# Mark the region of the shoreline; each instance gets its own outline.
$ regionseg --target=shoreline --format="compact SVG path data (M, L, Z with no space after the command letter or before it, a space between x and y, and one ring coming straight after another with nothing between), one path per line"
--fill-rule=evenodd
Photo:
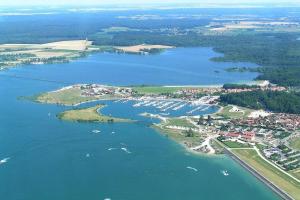
M156 124L152 124L150 127L156 131L160 136L163 136L168 139L174 142L184 148L184 152L193 154L193 155L209 157L214 157L222 155L226 155L223 153L207 153L199 151L196 151L192 149L194 147L189 147L185 145L182 141L179 141L172 137L170 137L168 133L166 133L167 131L162 128L158 125Z
M133 120L129 119L113 117L102 114L100 110L107 106L103 104L99 104L97 105L92 107L77 109L73 109L64 111L57 114L57 118L61 120L67 121L80 122L90 122L109 123L127 123L134 122Z
M229 156L232 159L238 164L245 169L260 181L268 187L280 197L285 200L295 200L291 196L274 184L264 176L261 174L247 163L237 156L236 154L229 150L225 148L224 149L224 154Z

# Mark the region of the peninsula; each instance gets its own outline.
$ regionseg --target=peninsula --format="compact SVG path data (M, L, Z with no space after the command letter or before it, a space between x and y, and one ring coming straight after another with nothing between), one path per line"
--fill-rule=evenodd
M100 104L92 107L79 109L68 110L58 114L58 118L62 120L70 121L85 122L100 122L104 123L123 122L132 122L132 120L119 118L108 116L101 114L100 110L104 107L106 106Z
M93 45L93 42L88 40L70 40L66 41L61 41L42 44L0 44L0 70L7 69L9 68L26 64L41 64L64 63L82 57L94 52L100 52L125 53L146 55L149 54L159 53L165 49L173 48L173 46L159 45L153 45L145 44L129 46L110 46L100 45L102 46Z
M83 103L95 101L108 100L122 103L133 102L132 109L139 107L153 107L160 110L160 113L139 113L143 116L160 119L160 123L155 123L151 126L159 131L159 132L182 145L191 152L212 154L229 152L254 169L268 181L274 184L294 199L299 199L297 195L300 190L299 172L300 154L298 143L300 124L300 117L291 106L287 109L275 106L280 96L287 94L286 104L298 97L298 93L294 93L287 88L270 84L267 80L253 85L226 84L222 86L182 86L178 87L170 86L134 86L122 87L93 84L79 84L65 87L58 90L38 95L35 100L38 102L76 106ZM59 119L80 122L131 122L127 119L121 119L102 115L99 111L104 105L97 105L91 107L66 111L58 115ZM260 101L269 102L268 95L274 99L272 104L265 103L259 107L245 102L251 98L258 98L261 94ZM190 110L179 116L172 116L169 112L175 112L184 108L190 106ZM218 108L216 113L200 115L204 110ZM287 111L285 113L277 112L281 110ZM250 100L254 102L259 100Z

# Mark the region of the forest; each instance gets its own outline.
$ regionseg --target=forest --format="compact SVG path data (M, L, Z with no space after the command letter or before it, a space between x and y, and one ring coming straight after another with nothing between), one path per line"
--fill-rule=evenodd
M300 114L300 93L295 92L275 91L267 91L257 90L255 91L236 93L225 94L220 96L220 102L227 104L232 104L244 107L255 109L263 109L274 112L286 113L295 114Z
M300 86L300 69L299 65L300 61L300 47L299 32L295 31L275 32L277 31L263 32L250 30L238 32L231 34L205 34L206 26L216 17L221 13L226 13L230 15L237 14L259 14L263 17L277 18L281 16L286 16L286 11L273 9L269 11L264 10L263 14L260 10L245 10L241 11L231 10L207 9L192 9L184 11L191 16L176 20L176 15L181 16L182 11L178 10L161 11L153 10L143 11L144 14L149 14L149 19L137 20L133 20L132 16L139 16L142 14L138 11L100 12L98 13L82 13L79 15L75 13L62 13L50 16L44 15L37 15L21 17L15 16L5 16L1 18L0 29L0 43L44 43L63 40L84 39L88 39L93 41L95 45L121 46L143 44L141 43L168 45L179 47L211 47L221 55L210 59L217 62L251 62L257 64L257 67L246 70L259 72L258 80L262 80L267 79L274 83L285 86ZM106 31L112 27L125 27L126 31L123 30L119 31ZM192 16L202 14L202 17L196 18ZM151 16L159 16L159 19L152 19Z

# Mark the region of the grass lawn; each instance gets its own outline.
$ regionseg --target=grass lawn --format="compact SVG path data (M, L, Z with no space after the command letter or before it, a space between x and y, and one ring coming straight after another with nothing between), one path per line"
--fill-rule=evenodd
M100 114L97 111L105 106L103 105L96 105L96 106L88 108L80 109L76 109L63 112L58 115L59 118L63 120L73 121L84 122L111 122L109 121L116 122L129 122L132 120L117 118L111 117Z
M244 112L230 112L230 110L234 107L230 105L223 107L223 109L216 115L221 116L225 118L244 118L248 116L253 110L246 108L238 107L239 109L240 110Z
M196 126L195 125L191 123L187 120L183 118L171 118L167 121L166 125L174 126L178 126L192 128L196 128Z
M295 177L299 179L300 179L300 168L297 169L289 171L289 173L293 175Z
M230 141L222 141L227 147L232 148L246 148L250 146L247 144L243 144L238 142Z
M286 192L296 200L300 200L300 184L295 181L288 176L284 174L273 166L268 163L261 158L259 156L255 150L243 149L234 149L236 150L232 150L235 154L239 156L242 160L246 162L269 180Z
M81 96L81 90L77 88L70 88L72 89L68 89L59 91L50 92L42 94L35 99L39 102L46 103L56 103L66 105L73 105L84 102L98 99L94 97L85 97Z
M293 138L290 142L290 146L295 149L300 150L300 138Z
M178 130L170 129L163 127L158 126L154 126L154 128L158 130L161 133L169 138L182 145L187 146L187 144L194 146L200 145L204 140L203 139L199 134L194 134L194 136L192 137L186 137L184 131Z
M137 86L132 88L134 89L134 90L141 94L154 94L169 93L173 93L181 89L184 89L180 87L171 87L155 86Z
M153 127L159 130L159 131L168 137L181 144L185 144L184 146L190 145L194 146L199 145L203 142L203 138L202 137L199 133L195 132L194 131L194 135L191 137L187 137L185 132L187 131L181 130L167 128L167 126L177 126L191 128L197 128L194 125L184 118L170 118L166 121L168 122L163 123L159 126L155 126Z

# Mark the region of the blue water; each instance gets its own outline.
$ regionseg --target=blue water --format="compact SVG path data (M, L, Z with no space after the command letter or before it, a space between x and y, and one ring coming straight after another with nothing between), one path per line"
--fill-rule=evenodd
M223 69L236 66L255 67L255 64L247 63L229 63L213 62L208 59L217 56L221 56L208 48L178 48L163 52L162 54L146 56L122 54L106 53L94 54L85 58L66 64L57 64L38 66L28 66L9 71L8 74L13 74L36 78L60 81L68 83L76 83L80 82L89 83L104 83L114 85L147 84L156 85L198 85L219 84L248 81L252 80L258 74L249 72L239 73L227 72ZM216 69L219 73L215 73Z
M101 101L99 102L108 105L102 109L101 108L101 113L121 118L129 118L133 120L140 120L144 121L149 119L139 115L143 113L159 114L163 116L175 117L191 115L188 112L200 106L194 106L190 104L188 104L180 109L175 111L171 109L167 110L168 111L162 112L160 109L153 106L146 106L134 107L134 106L138 101L119 102L109 101ZM217 106L208 106L202 105L203 109L206 109L204 110L199 110L192 113L192 115L197 115L210 114L215 112L220 108ZM112 106L115 109L111 109ZM92 103L90 104L94 104L96 103ZM130 112L127 111L130 110Z
M226 79L239 80L244 76L250 79L251 74L244 74L237 77L233 74L213 80L209 62L206 57L198 57L198 64L188 64L195 58L188 53L206 51L202 50L180 49L159 55L149 56L98 54L68 64L37 66L27 66L0 73L0 159L7 157L11 158L7 163L0 165L0 198L7 200L80 200L84 199L95 200L109 198L113 200L141 200L165 199L180 200L185 199L194 200L198 199L213 200L217 199L228 200L253 200L278 199L278 197L264 185L228 157L222 156L211 157L201 156L196 156L186 152L184 148L160 134L148 126L149 122L146 118L138 117L141 108L133 109L130 102L126 104L111 103L102 111L115 115L137 117L139 122L122 124L76 123L60 121L56 117L57 113L72 108L63 106L40 104L18 99L18 97L33 95L42 92L56 89L66 84L8 77L13 74L24 77L31 77L75 83L84 82L94 82L119 85L140 83L159 84L181 84L220 83ZM189 59L176 65L174 60L184 57L185 54ZM189 73L180 73L179 66L185 66ZM226 170L231 174L225 177L220 170ZM228 64L218 63L213 65L221 68ZM198 172L185 168L188 166L198 168ZM139 67L132 67L128 64L135 61ZM143 63L154 67L143 69ZM102 130L99 134L92 133L94 129ZM154 69L157 73L143 74ZM127 153L120 148L126 148L132 153ZM165 69L161 69L162 65L168 68L167 74ZM109 152L108 148L117 148ZM211 77L207 79L198 77ZM192 76L193 72L198 75Z

